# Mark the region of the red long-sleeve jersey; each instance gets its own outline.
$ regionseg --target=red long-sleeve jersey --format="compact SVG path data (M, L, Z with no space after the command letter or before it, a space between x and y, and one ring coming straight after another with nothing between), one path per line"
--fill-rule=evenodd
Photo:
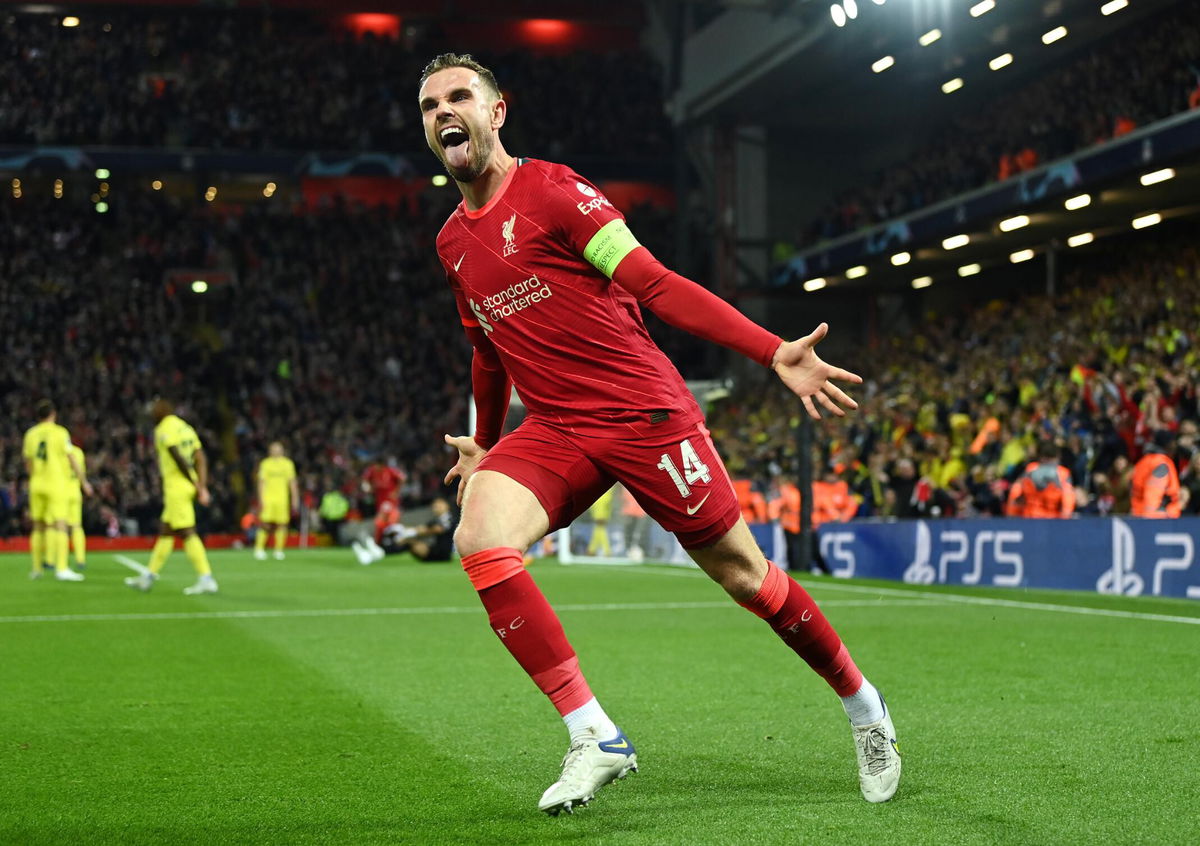
M472 212L461 202L437 236L437 250L457 299L459 315L474 348L472 375L478 414L476 441L488 449L499 439L512 382L530 414L584 436L635 438L663 416L700 419L699 409L675 367L652 341L641 319L639 301L671 324L730 347L768 367L782 339L754 324L714 294L666 269L632 238L619 211L591 184L565 166L529 159L518 159L486 206Z

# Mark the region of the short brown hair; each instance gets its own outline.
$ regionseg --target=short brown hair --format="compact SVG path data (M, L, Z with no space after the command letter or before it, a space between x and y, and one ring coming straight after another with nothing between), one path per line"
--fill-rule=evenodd
M49 398L39 400L35 407L35 412L37 420L44 420L50 417L56 410L53 402Z
M419 90L433 74L446 69L457 67L465 68L476 72L490 92L498 99L502 99L502 95L494 75L491 70L480 63L469 54L444 53L437 56L428 63L422 73L419 83Z

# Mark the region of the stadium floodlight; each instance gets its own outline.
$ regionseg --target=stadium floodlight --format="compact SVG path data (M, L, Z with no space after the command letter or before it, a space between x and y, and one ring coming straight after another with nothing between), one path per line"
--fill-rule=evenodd
M833 4L830 9L830 13L834 24L838 27L844 27L847 20L845 11L840 4Z
M1156 212L1133 219L1132 224L1133 228L1137 229L1141 229L1158 224L1162 221L1162 215Z
M1090 205L1092 199L1090 195L1086 193L1069 198L1064 203L1065 209L1072 211L1080 209Z
M163 184L161 180L152 180L151 186L153 190L158 191L162 190Z
M216 186L209 186L205 193L205 197L206 201L210 202L214 201L216 197L218 192Z
M1164 168L1159 170L1144 174L1140 178L1140 182L1142 186L1148 186L1167 181L1173 178L1176 174L1174 168Z
M277 188L276 182L269 182L265 185L262 193L265 198L271 198L275 192Z
M948 94L952 93L962 88L964 83L961 77L957 77L946 82L940 87L943 93Z
M960 248L970 243L970 236L967 234L958 234L947 238L942 241L942 245L945 250L952 250Z
M890 261L893 266L901 266L911 262L911 254L908 252L900 252L891 256Z
M925 47L932 44L941 38L942 34L941 30L937 28L934 28L920 36L918 40L920 46Z
M848 279L856 279L868 275L868 268L862 264L858 266L852 267L846 270L845 275Z
M998 226L1002 232L1010 232L1028 226L1030 222L1030 218L1026 215L1018 215L1000 222Z
M1010 262L1015 264L1031 260L1035 255L1035 250L1027 248L1022 250L1016 251L1009 255Z
M104 180L110 178L111 174L109 170L105 168L97 168L94 173L96 179Z
M1100 9L1102 15L1107 16L1128 7L1128 0L1112 0L1103 4Z
M1068 31L1066 27L1061 25L1043 34L1041 39L1044 45L1049 45L1061 39L1067 35Z
M109 209L108 203L103 201L96 203L94 208L96 212L102 214L106 213Z
M995 8L995 4L994 0L980 0L982 1L970 7L969 13L973 17L979 17Z
M1092 242L1094 239L1094 234L1090 232L1084 232L1070 237L1066 240L1069 247L1076 247L1085 245Z
M874 73L880 73L892 67L895 63L894 57L890 55L887 55L874 62L871 67Z
M67 16L62 19L61 24L64 27L69 28L78 27L80 24L80 19L76 16Z
M432 185L436 187L445 187L448 183L448 177L443 174L436 174L431 178Z
M981 265L978 263L973 263L959 267L957 271L960 277L966 277L975 275L981 272Z
M990 60L988 64L991 70L996 71L1010 65L1013 61L1013 55L1010 53L1004 53Z
M914 290L919 290L931 286L933 282L932 276L922 276L912 280L911 285Z
M208 283L202 279L196 279L191 284L191 290L195 293L202 294L208 291Z
M852 20L857 18L858 14L858 9L856 0L843 0L842 4L845 10L847 17Z
M810 292L816 291L826 287L827 283L826 278L815 278L804 281L803 286L804 290Z

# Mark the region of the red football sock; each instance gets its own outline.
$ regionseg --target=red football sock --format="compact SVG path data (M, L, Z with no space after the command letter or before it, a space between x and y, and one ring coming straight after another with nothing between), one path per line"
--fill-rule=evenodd
M561 714L565 715L587 703L593 695L580 669L576 654L567 639L558 617L522 564L522 556L517 549L497 548L465 557L462 562L469 574L484 572L508 574L498 582L494 575L484 581L493 583L486 586L476 585L481 600L488 613L490 624L508 650Z
M768 561L768 572L757 594L743 606L765 620L784 642L811 666L842 697L853 695L861 687L863 678L838 635L807 591L772 563Z

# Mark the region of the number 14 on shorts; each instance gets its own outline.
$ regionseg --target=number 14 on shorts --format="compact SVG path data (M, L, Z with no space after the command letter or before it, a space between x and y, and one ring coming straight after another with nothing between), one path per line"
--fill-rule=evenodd
M671 454L663 453L658 464L657 468L666 472L677 487L681 497L685 498L691 495L690 485L694 484L698 481L708 483L712 480L708 467L700 458L691 443L689 439L684 439L679 445L683 471L682 475Z

